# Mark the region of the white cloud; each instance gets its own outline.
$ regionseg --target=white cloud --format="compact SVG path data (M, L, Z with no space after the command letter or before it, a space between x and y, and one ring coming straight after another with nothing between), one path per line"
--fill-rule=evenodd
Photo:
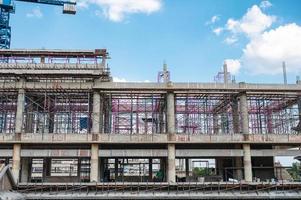
M226 29L229 30L232 34L236 34L241 33L245 34L250 38L258 35L267 29L270 28L273 23L276 19L276 17L274 16L265 15L257 5L253 5L242 18L238 20L232 19L227 20Z
M222 27L218 27L218 28L213 29L213 34L214 32L217 36L220 35L223 31L224 29Z
M239 39L235 36L229 36L231 37L227 37L224 41L226 44L231 45L237 42L238 40Z
M77 2L77 7L82 8L88 8L89 4L87 0L81 0Z
M220 17L217 15L213 16L211 19L211 23L215 23L215 22L219 21Z
M157 11L161 9L162 5L162 4L161 0L80 0L79 3L80 6L86 8L91 4L94 4L100 7L103 12L103 15L110 20L116 22L120 22L124 20L127 14L143 13L150 14Z
M206 25L214 24L218 21L220 20L220 16L219 15L216 15L212 16L210 20L206 22Z
M264 9L268 8L272 6L272 3L270 1L264 0L260 3L260 8Z
M30 12L26 14L26 17L31 18L42 18L43 17L43 13L41 11L39 7L35 7L35 8L30 11Z
M241 64L239 60L235 59L227 59L223 62L227 64L227 66L228 72L229 72L234 75L236 75L239 71L241 67Z
M113 82L128 82L125 78L113 77Z
M148 80L140 81L130 81L124 78L114 77L113 78L113 82L146 82L144 83L152 82Z
M301 71L301 27L294 23L281 26L275 29L270 30L263 33L259 36L253 39L248 43L243 51L242 61L247 70L254 74L282 74L282 63L284 60L287 64L287 71L296 73Z
M257 74L274 75L282 73L282 62L285 61L288 74L289 73L301 73L301 26L295 23L287 24L274 28L271 28L277 17L264 14L260 8L267 8L273 5L267 1L262 1L260 7L254 5L239 19L228 19L227 23L222 31L228 31L228 34L224 40L224 43L232 45L237 42L240 35L246 35L248 41L247 45L243 48L242 55L239 59L235 60L231 59L225 60L228 62L229 70L232 74L238 73L239 69L243 69L252 74Z

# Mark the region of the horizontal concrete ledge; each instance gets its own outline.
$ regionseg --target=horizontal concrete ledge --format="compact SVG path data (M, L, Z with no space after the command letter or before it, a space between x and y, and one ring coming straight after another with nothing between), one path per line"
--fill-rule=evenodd
M124 83L108 82L104 83L95 85L95 89L118 90L156 90L160 89L167 90L205 90L203 91L210 90L221 90L238 91L242 90L253 91L282 91L286 92L291 91L297 91L301 90L301 86L296 84L290 84L286 85L282 84L254 84L244 83L242 86L238 83L230 83L226 84L220 83L203 83L183 82L161 83L142 83L128 82Z
M23 182L17 183L20 188L24 187L33 186L37 186L42 185L46 187L49 186L100 186L98 187L105 186L121 186L125 185L136 186L148 186L146 185L153 186L200 186L219 186L223 187L240 186L258 186L262 187L269 186L274 186L295 187L301 187L301 182L296 182L280 181L275 183L262 181L263 182L244 182L246 181L236 182L223 181L219 182L179 182L175 183L161 182L131 182L127 184L127 182L68 182L70 183L54 182L32 183L28 182L28 183Z
M63 199L81 200L88 199L86 200L99 199L134 199L177 199L181 200L186 199L231 199L247 199L251 200L258 199L262 200L265 199L277 199L281 200L296 199L301 199L301 194L298 192L292 192L288 194L287 192L280 190L281 191L261 192L248 192L242 193L239 191L235 191L229 192L225 191L219 192L214 192L207 190L201 192L195 191L190 192L188 191L181 191L181 193L176 191L164 192L155 190L155 192L150 191L146 192L134 192L126 191L124 192L116 191L104 194L99 192L100 193L91 192L87 194L87 192L79 192L75 193L69 192L59 192L55 194L47 192L36 192L26 193L26 199L31 200L41 199L42 200L49 200L54 199L58 200Z
M54 81L52 82L43 83L41 82L26 82L22 85L17 82L0 83L0 89L17 89L21 88L30 90L33 89L52 89L52 84L58 84L61 89L88 89L97 89L105 91L153 91L151 92L158 91L183 91L198 92L202 93L211 92L232 92L237 93L241 91L254 92L271 92L274 94L282 94L293 93L298 95L301 90L301 85L295 84L290 84L286 85L282 84L249 84L247 83L242 86L239 84L228 83L230 84L214 83L173 83L169 84L163 83L126 83L110 82L80 83L76 82L70 83L58 83Z
M74 63L0 63L0 72L3 72L11 70L21 70L19 73L23 72L22 70L44 70L48 72L49 71L50 72L54 70L64 70L66 74L69 70L100 70L104 71L105 66L102 64L92 64L86 63L88 64Z
M176 158L204 158L227 157L242 157L244 152L240 149L176 149ZM163 157L167 157L167 149L124 149L120 150L120 149L105 150L99 149L99 157L127 157L148 158L155 157L153 158ZM76 157L90 157L90 150L80 149L57 149L53 150L41 149L21 149L21 157ZM289 156L293 157L301 155L301 150L279 150L273 149L269 150L266 149L262 150L251 150L251 157L264 157L285 156ZM12 149L0 149L0 157L12 157Z
M204 135L200 134L196 135L186 134L174 134L173 137L168 137L168 134L137 134L133 135L115 134L96 134L93 138L92 134L37 134L27 133L25 134L21 134L21 136L17 137L13 134L0 134L0 144L11 144L15 143L32 144L66 144L64 143L73 144L89 144L93 143L106 144L164 144L172 143L179 144L241 144L245 143L256 144L276 144L299 145L301 142L301 134L282 134L250 134L247 142L243 134L230 134Z
M62 70L58 69L47 70L45 69L41 70L35 69L34 70L28 69L20 69L2 70L0 68L0 74L5 75L49 75L47 76L56 75L69 75L67 76L75 75L79 76L90 75L95 76L104 74L103 70L97 70L93 69L89 70L77 69Z

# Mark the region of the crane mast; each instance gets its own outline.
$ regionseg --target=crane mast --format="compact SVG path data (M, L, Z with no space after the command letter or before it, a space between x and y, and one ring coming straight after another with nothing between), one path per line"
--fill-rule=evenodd
M14 1L11 0L0 0L0 49L8 49L10 48L11 40L11 29L9 21L10 21L10 15L11 13L15 13L15 6ZM63 14L76 14L76 7L75 9L76 4L75 0L15 0L15 1L19 1L32 3L47 4L47 5L62 6L63 8Z

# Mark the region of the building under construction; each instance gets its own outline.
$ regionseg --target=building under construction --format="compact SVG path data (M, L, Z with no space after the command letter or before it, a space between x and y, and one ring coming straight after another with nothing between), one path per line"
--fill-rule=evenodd
M109 56L105 49L89 50L25 50L0 50L0 157L5 169L11 172L12 189L24 196L24 199L182 199L227 199L240 198L251 199L258 198L301 199L301 184L290 176L287 170L279 164L275 164L275 156L301 156L300 146L301 140L301 83L291 84L259 84L237 83L229 81L227 71L224 72L224 83L178 83L169 81L170 75L166 68L158 74L158 83L113 82L106 62ZM196 165L202 173L196 173Z

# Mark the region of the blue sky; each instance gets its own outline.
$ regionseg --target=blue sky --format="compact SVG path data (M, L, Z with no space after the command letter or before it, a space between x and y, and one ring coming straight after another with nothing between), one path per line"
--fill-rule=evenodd
M296 75L301 74L301 0L272 0L268 1L254 0L144 0L137 1L127 0L80 0L75 16L61 14L63 8L27 3L16 2L16 13L11 16L12 36L12 48L86 49L107 48L112 58L109 63L113 76L123 80L132 81L156 81L157 73L161 68L165 59L171 72L172 81L188 82L211 82L226 59L230 68L235 73L236 81L257 82L282 82L281 63L284 59L287 63L289 83L294 83Z

